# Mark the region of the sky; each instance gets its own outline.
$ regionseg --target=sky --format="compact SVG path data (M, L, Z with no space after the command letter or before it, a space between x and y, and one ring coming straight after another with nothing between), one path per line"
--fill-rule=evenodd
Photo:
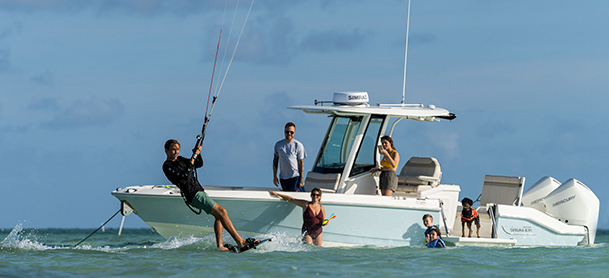
M119 201L109 194L115 189L133 185L168 184L160 168L165 158L163 143L171 137L180 141L187 156L202 128L220 28L223 36L214 79L214 92L222 81L251 2L247 0L237 2L185 0L57 0L35 1L0 0L0 187L0 228L9 229L20 223L25 228L96 228L119 209ZM442 164L442 183L461 185L461 197L477 198L485 174L526 177L525 190L546 175L563 182L574 177L594 191L601 201L599 228L609 229L609 156L607 114L605 106L609 101L609 22L607 1L492 1L412 0L405 101L446 108L459 117L438 123L401 122L392 135L402 158L400 169L410 156L433 156ZM203 148L204 166L198 173L202 185L272 187L272 154L274 143L283 138L283 126L288 120L296 123L296 138L304 144L309 156L305 161L305 169L310 170L330 120L326 117L285 108L294 105L313 105L315 100L331 100L335 91L367 91L372 104L401 102L408 1L255 0L212 114ZM138 217L128 216L125 225L128 229L148 227ZM119 227L118 217L106 226Z

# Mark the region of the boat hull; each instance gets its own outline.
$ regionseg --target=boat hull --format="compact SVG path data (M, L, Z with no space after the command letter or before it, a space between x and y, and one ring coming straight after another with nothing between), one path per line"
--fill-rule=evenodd
M576 225L568 225L559 221L554 218L531 207L519 207L503 205L497 205L497 236L501 239L516 239L516 246L573 246L594 243L589 241L589 238L593 238L593 235L588 236L589 232L584 226ZM590 233L595 233L595 231L590 231Z
M421 219L424 214L430 214L436 219L441 219L439 201L411 198L323 193L323 203L327 216L333 213L337 216L323 230L324 246L351 245L406 246L423 244L424 230ZM270 196L266 190L244 189L240 190L222 189L205 189L209 196L226 209L235 228L244 236L255 236L259 234L280 233L295 237L301 236L302 218L302 208ZM202 237L213 233L214 218L204 213L197 215L188 209L177 189L151 186L140 186L114 191L113 195L133 208L138 216L165 238L191 236ZM284 193L299 199L310 199L309 193Z

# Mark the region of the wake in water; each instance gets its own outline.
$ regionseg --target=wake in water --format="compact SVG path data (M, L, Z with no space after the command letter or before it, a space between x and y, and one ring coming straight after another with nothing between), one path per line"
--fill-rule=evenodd
M284 252L292 252L307 251L314 247L311 245L303 244L300 238L296 238L283 233L275 232L274 233L264 234L260 234L252 236L257 239L265 239L270 238L273 239L260 245L255 249L247 252L263 253L279 251ZM216 242L215 235L211 234L203 238L198 238L191 236L181 238L171 237L164 242L153 244L150 248L167 249L190 248L197 248L207 250L216 250ZM229 234L225 232L223 235L224 243L236 244L232 239Z
M193 236L183 237L172 237L162 242L146 241L142 243L124 242L117 242L117 236L111 235L103 235L108 239L105 241L94 237L89 241L94 241L97 245L86 242L76 247L71 244L57 245L41 242L42 241L36 232L29 232L24 230L21 223L18 223L0 243L0 250L40 251L51 250L75 250L103 252L111 253L120 252L126 252L132 250L148 249L157 250L172 250L177 249L190 250L195 249L212 251L216 250L216 242L214 233L201 239ZM271 238L273 239L260 245L254 250L247 251L252 253L285 252L290 252L309 251L316 247L311 245L303 244L300 238L296 238L282 233L274 232L276 233L252 235L256 238L261 239ZM73 234L63 233L60 241L74 241ZM224 233L223 237L226 243L235 244L228 233ZM65 239L68 235L71 239Z

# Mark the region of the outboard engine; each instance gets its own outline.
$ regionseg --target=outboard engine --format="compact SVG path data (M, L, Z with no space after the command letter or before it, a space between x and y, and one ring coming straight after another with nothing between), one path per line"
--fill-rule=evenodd
M545 213L547 212L546 206L543 201L544 197L545 197L559 187L562 184L555 179L549 176L545 176L537 182L523 194L522 199L522 205L526 207L531 207Z
M579 225L587 227L588 231L589 245L594 243L599 214L600 202L596 195L586 186L576 179L569 179L550 194L544 198L545 205L548 212L562 222L571 225Z

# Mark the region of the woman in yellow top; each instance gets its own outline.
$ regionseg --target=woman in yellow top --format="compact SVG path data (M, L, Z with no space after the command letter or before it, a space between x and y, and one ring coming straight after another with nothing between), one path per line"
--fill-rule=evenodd
M396 173L397 168L399 163L399 153L395 149L392 138L389 136L384 136L380 138L383 149L379 148L379 152L383 155L383 157L380 163L381 168L375 168L370 171L373 172L381 171L380 178L380 189L383 196L392 196L393 192L397 189L398 179Z

